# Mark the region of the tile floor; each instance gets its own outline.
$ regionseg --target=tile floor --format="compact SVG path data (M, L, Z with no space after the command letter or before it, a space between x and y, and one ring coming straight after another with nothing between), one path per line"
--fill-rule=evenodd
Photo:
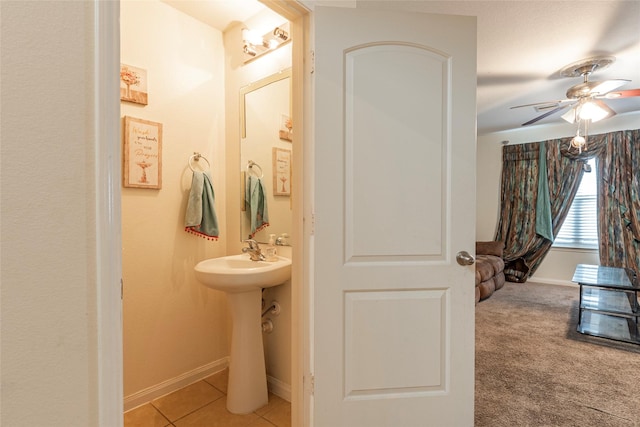
M233 427L291 427L291 408L289 402L273 394L269 394L269 403L251 414L239 415L232 414L226 410L226 395L228 371L225 370L163 397L156 399L149 403L126 412L124 416L124 427Z

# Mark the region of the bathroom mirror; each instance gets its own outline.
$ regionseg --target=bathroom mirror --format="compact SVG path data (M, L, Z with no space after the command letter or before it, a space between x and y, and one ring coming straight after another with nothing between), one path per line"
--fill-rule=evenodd
M250 238L262 243L268 243L270 233L275 235L276 239L281 236L279 243L288 245L291 240L292 220L292 200L293 194L291 186L292 156L291 91L291 70L287 69L244 87L240 92L240 120L241 130L240 153L241 203L241 241ZM266 206L268 225L264 225L260 218L264 205ZM261 181L262 195L257 179Z

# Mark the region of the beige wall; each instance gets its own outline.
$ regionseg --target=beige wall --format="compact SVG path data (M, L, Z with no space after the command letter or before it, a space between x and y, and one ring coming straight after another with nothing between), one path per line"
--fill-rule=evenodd
M135 398L155 397L147 390L203 370L220 368L226 361L229 351L230 321L225 294L205 288L194 279L193 266L201 260L225 255L229 235L226 230L224 74L224 51L222 33L158 1L123 1L121 5L121 62L146 69L148 74L148 106L124 102L120 114L163 123L163 169L162 190L122 188L122 221L124 294L123 309L124 331L124 402L139 403ZM192 175L187 163L193 152L199 152L208 159L216 198L215 205L221 233L219 241L210 241L184 232L184 216Z
M2 109L1 124L0 211L2 222L0 245L1 321L1 361L0 412L2 425L19 427L42 426L90 426L98 424L98 311L96 305L98 286L96 266L95 155L93 46L94 40L94 2L2 2L0 6L1 16Z
M241 204L240 189L240 149L239 104L240 88L292 66L291 48L293 44L289 43L270 53L245 64L242 49L241 24L227 30L224 35L224 42L226 50L226 120L227 200L227 221L228 229L227 252L231 254L240 253L242 245L240 235L240 208ZM270 316L274 324L274 332L263 335L265 340L267 373L271 390L282 397L290 398L291 374L291 281L282 285L268 289L264 292L264 298L267 304L275 299L281 304L282 312L278 317ZM286 21L269 10L268 10L246 22L248 28L257 29L262 35L269 29L281 24ZM291 257L290 248L280 248L280 255Z
M539 141L568 136L575 131L570 125L533 126L507 132L500 132L479 136L477 150L477 215L476 220L477 240L490 240L494 238L499 214L500 200L500 184L502 164L502 141L508 140L510 144L514 144ZM576 264L580 263L599 264L597 251L562 249L551 250L536 272L532 280L549 283L562 284L570 284ZM624 129L635 129L640 127L640 114L619 115L605 121L592 125L590 133L595 134Z

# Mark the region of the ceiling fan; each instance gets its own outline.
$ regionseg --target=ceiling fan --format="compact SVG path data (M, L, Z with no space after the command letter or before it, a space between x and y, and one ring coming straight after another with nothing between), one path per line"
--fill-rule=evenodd
M522 124L522 126L527 126L551 115L571 107L561 118L571 123L583 120L594 122L617 114L602 99L615 99L640 96L640 89L616 90L631 80L617 79L598 81L589 81L589 76L596 71L606 68L615 61L615 57L609 56L600 56L586 59L567 65L560 70L559 74L564 77L583 77L583 82L570 87L566 93L567 99L512 106L511 109L531 106L544 113Z

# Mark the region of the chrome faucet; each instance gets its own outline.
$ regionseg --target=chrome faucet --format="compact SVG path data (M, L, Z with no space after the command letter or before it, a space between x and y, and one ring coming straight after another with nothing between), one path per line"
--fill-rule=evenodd
M242 250L243 253L249 253L251 261L256 261L265 260L265 256L263 255L259 246L258 242L252 239L248 239L243 241L249 245L247 247L243 247Z

